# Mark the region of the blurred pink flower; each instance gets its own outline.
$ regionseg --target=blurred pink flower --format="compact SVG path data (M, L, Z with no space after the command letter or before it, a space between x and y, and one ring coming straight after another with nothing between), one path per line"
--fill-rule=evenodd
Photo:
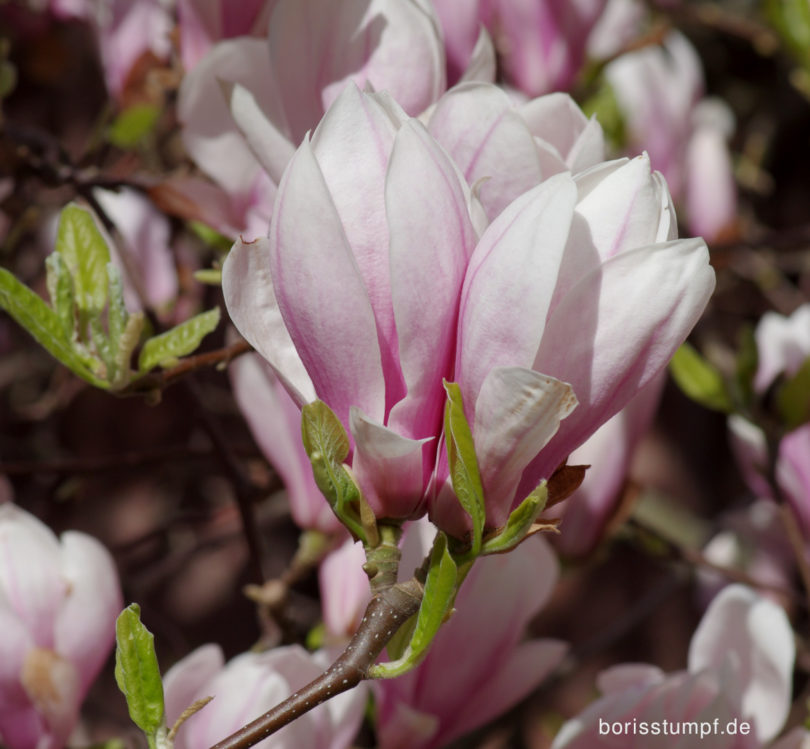
M605 75L621 107L629 137L628 148L633 153L647 151L654 168L662 172L676 201L684 204L687 212L686 219L692 232L713 241L731 228L736 214L736 193L727 141L733 130L733 117L727 106L718 100L702 100L704 84L700 59L689 41L678 32L670 32L661 47L648 46L634 52L624 54L606 67Z
M783 609L742 585L733 585L726 588L714 599L693 636L689 647L688 670L667 675L653 665L627 664L611 668L601 674L598 684L603 696L563 726L552 745L552 749L586 749L620 746L624 749L644 749L665 746L704 746L713 749L753 749L767 745L782 728L791 704L792 678L795 650L793 633ZM716 720L720 730L700 736L694 735L693 743L686 743L688 739L653 734L650 728L654 723L661 732L664 719L676 725L683 721L712 724ZM803 746L809 734L801 730L792 733L775 745L783 749ZM647 724L648 734L628 731L614 736L603 726L617 723L633 725ZM748 721L751 725L750 735L734 735L724 732L730 721Z
M345 644L358 628L370 598L369 578L362 568L366 560L362 544L347 538L342 546L325 557L319 568L319 585L320 589L323 621L327 636L327 644Z
M174 745L176 749L198 749L211 746L287 698L296 690L318 676L329 664L325 653L310 654L297 645L276 648L262 653L243 653L226 664L220 647L212 644L200 647L172 667L164 676L164 686L167 722L170 727L185 709L195 701L206 696L214 696L213 700L184 723L177 733ZM350 746L360 726L367 697L366 685L360 685L350 691L335 697L300 717L287 727L256 745L262 749L289 747L312 749L345 749Z
M486 723L518 702L543 680L564 656L567 646L560 641L544 639L524 640L527 626L545 604L557 580L558 567L554 554L543 539L534 536L508 554L485 557L476 561L458 595L453 616L442 626L425 659L415 670L395 679L376 682L378 743L381 749L435 749Z
M570 88L585 61L588 38L606 5L607 0L432 0L442 24L447 51L449 76L452 83L466 67L473 51L482 24L493 36L506 80L528 95L533 96Z
M572 178L569 173L557 174L512 202L489 227L460 170L418 122L409 119L388 97L364 94L350 85L297 152L282 181L268 240L236 244L224 266L223 287L230 315L243 335L269 360L299 405L320 396L353 432L353 470L375 513L384 517L415 517L423 513L430 479L442 429L443 377L460 382L476 440L492 525L502 524L518 489L527 493L661 370L701 313L715 282L701 240L666 242L675 236L674 216L666 187L644 158L601 164ZM451 533L463 533L464 518L448 487L442 487L430 516ZM569 418L557 438L538 456L575 403L570 387L586 407Z
M9 749L62 749L77 720L83 699L110 652L114 639L115 620L122 607L122 598L114 563L109 553L97 540L83 533L68 531L59 539L39 520L11 503L0 503L0 697L0 742Z
M243 231L249 238L265 234L280 176L307 131L314 127L348 82L389 91L409 114L417 114L434 102L445 89L442 43L432 9L423 1L375 0L362 4L350 0L277 0L269 22L269 41L244 37L218 43L184 79L177 104L187 150L199 167L220 187L219 192L185 179L176 186L201 206L206 219L222 232L233 236Z

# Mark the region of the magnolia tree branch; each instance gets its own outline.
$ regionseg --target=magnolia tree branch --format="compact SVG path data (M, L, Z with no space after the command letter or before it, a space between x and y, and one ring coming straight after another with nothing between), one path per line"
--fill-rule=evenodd
M423 594L423 585L414 578L406 582L394 585L377 594L371 601L365 611L361 624L344 651L326 672L266 713L215 745L212 749L247 749L266 738L323 702L354 687L368 677L368 672L386 645L402 625L419 610Z

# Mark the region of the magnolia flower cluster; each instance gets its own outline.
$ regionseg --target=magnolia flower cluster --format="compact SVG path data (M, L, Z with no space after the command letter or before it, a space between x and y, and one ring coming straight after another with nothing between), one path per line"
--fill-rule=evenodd
M10 502L0 503L0 659L0 743L8 749L62 749L76 723L83 699L110 652L114 638L114 622L122 606L122 597L113 561L100 542L83 533L68 531L59 539L44 524Z

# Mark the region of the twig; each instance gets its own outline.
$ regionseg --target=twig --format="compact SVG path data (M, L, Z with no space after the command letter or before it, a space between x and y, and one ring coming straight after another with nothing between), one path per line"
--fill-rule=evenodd
M392 586L374 597L367 608L360 626L344 651L327 671L274 708L230 736L216 744L212 749L246 749L264 739L323 702L354 687L367 677L368 671L400 626L418 611L423 593L422 585L415 578L409 581Z

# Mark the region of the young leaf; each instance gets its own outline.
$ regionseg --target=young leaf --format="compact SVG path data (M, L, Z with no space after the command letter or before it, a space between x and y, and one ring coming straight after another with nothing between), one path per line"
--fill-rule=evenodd
M425 656L434 638L452 606L457 589L458 569L448 549L446 536L440 531L436 537L431 554L430 565L425 583L424 594L410 642L401 657L395 661L372 666L369 673L372 678L391 678L403 674L417 666Z
M688 343L684 343L675 353L670 363L670 371L675 381L683 392L693 400L707 408L727 413L733 411L733 405L724 380L719 371L715 368L693 347Z
M123 149L128 149L133 147L152 130L160 114L160 109L154 105L144 104L136 104L121 112L110 127L107 133L107 137L110 143Z
M80 311L100 313L104 308L107 297L107 265L110 261L109 247L98 229L92 216L88 211L75 204L69 204L61 212L55 249L65 262L73 279L76 304Z
M43 299L19 281L5 269L0 268L0 306L23 327L53 356L77 375L96 387L106 389L110 386L91 369L90 365L96 362L78 353L65 332L63 325L56 312L47 305Z
M316 484L342 522L358 537L365 540L366 534L356 505L360 495L359 489L343 465L343 461L348 457L350 442L344 427L333 411L322 401L318 400L303 406L302 411L302 438L305 449L310 459Z
M517 546L526 536L536 519L545 507L548 496L548 488L544 479L509 516L506 526L496 535L484 541L482 548L482 554L502 553L510 550Z
M180 357L193 352L199 345L202 339L216 328L220 319L220 308L214 308L206 312L201 313L165 332L146 341L140 353L138 367L140 372L145 372L156 366L168 364Z
M136 604L130 604L119 616L116 622L116 653L115 674L116 682L126 698L130 716L133 721L147 736L150 746L154 746L154 737L165 725L163 686L154 647L154 637L140 621L140 607Z
M53 252L45 259L46 269L46 281L52 307L56 313L61 323L67 339L71 340L74 334L76 323L74 309L73 280L59 253Z
M444 426L450 476L455 493L461 505L471 517L473 527L472 554L477 556L481 547L483 528L486 516L483 490L471 431L465 415L459 385L445 381L444 385L448 398L445 409Z
M793 430L810 420L810 358L807 358L797 372L780 386L776 395L776 401L780 416L788 430Z
M753 382L758 368L758 351L753 326L747 325L741 330L740 341L736 362L734 383L736 388L735 393L736 398L743 407L750 406L754 396Z

